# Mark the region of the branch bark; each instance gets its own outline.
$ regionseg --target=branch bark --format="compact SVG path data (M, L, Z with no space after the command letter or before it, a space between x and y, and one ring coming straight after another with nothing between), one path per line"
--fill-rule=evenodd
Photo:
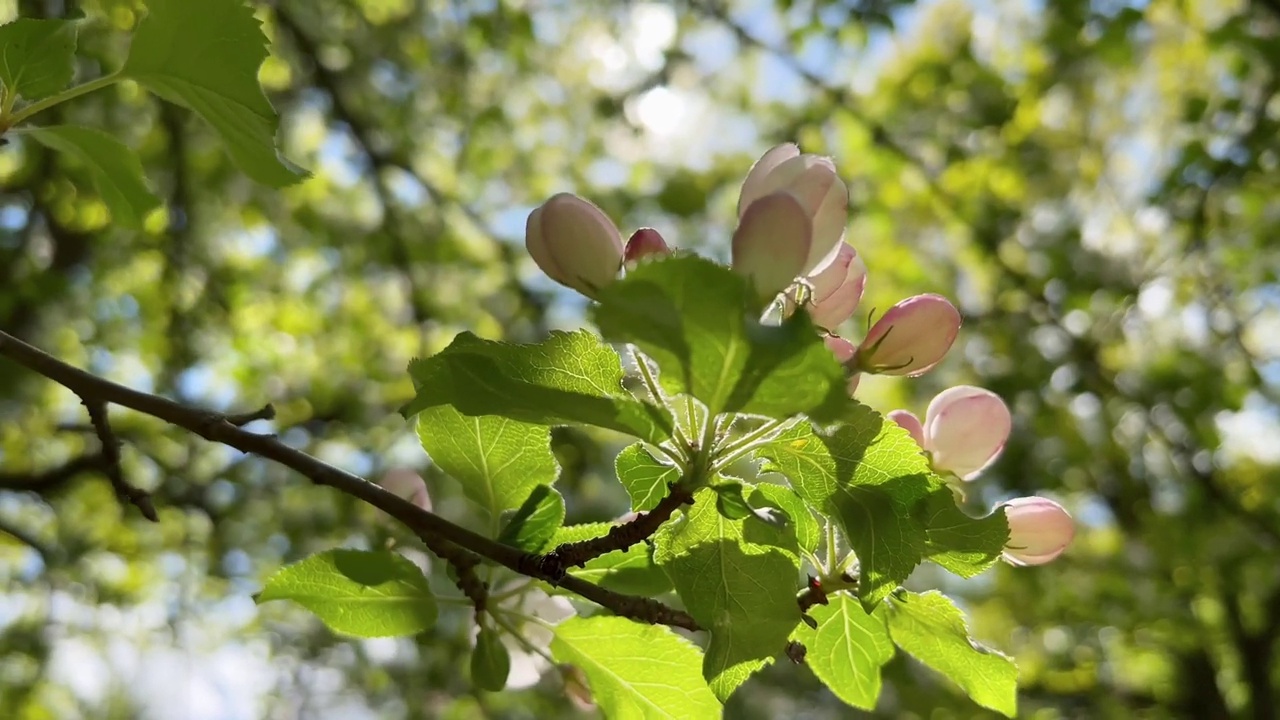
M573 576L553 577L542 569L544 556L528 553L478 534L419 507L358 476L335 467L287 445L274 436L249 432L235 423L259 417L265 410L245 415L227 415L187 405L120 385L76 368L0 330L0 354L61 385L87 401L120 405L165 421L212 441L271 460L298 472L317 484L331 487L382 510L412 530L433 553L445 559L456 554L454 545L521 574L556 584L620 615L652 624L664 624L691 630L701 629L691 616L652 599L618 594Z

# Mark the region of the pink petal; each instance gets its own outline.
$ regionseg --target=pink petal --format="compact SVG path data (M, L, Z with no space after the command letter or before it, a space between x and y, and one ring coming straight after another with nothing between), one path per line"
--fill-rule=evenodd
M887 417L907 431L915 442L923 449L925 447L924 434L920 420L912 413L906 410L895 410L888 413Z
M799 274L808 251L812 230L811 222L798 201L789 192L782 191L773 193L753 202L744 214L732 239L732 265L734 270L747 277L761 297L771 297L789 286Z
M873 326L859 348L859 368L868 372L893 375L919 376L939 363L956 339L961 322L961 317L955 307L942 296L934 294L922 294L903 300L891 308Z
M1010 528L1010 538L1002 555L1010 563L1022 565L1035 565L1047 563L1060 555L1073 540L1075 529L1071 516L1060 504L1043 497L1024 497L1014 499L1002 504Z
M924 425L926 441L925 448L931 452L935 467L951 471L966 481L974 478L997 458L1003 449L1012 427L1012 419L1009 409L1000 397L988 390L971 386L958 386L947 389L935 397L928 408Z
M770 186L767 181L768 176L782 163L792 158L798 157L800 153L798 146L793 143L786 143L774 147L767 151L749 170L740 192L738 208L738 213L740 218L745 214L746 210L753 202L778 189L778 186Z
M598 290L615 280L621 267L624 248L619 231L605 213L589 201L569 193L561 193L552 197L530 216L526 231L526 244L535 260L550 278L593 298ZM535 232L529 229L536 224Z
M856 251L843 272L844 280L823 299L818 299L815 291L815 303L809 307L809 312L815 324L822 328L830 330L837 327L854 314L861 299L866 281L866 267ZM838 259L832 267L837 267L842 262ZM841 242L841 248L850 247Z
M670 254L671 250L659 232L652 228L640 228L634 232L626 244L623 255L624 263L629 267L633 267L640 260L647 257L655 256L660 257Z

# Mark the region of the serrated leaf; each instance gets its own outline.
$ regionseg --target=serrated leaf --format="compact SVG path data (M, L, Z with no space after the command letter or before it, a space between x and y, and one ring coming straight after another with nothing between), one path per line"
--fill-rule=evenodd
M147 0L147 13L134 34L128 57L121 72L166 100L190 108L211 125L223 141L236 165L252 179L275 188L295 183L306 174L281 158L274 144L280 120L257 82L259 68L268 55L267 39L251 7L240 0Z
M640 442L625 447L617 457L615 463L616 475L631 497L633 511L641 512L653 509L668 493L668 485L679 480L680 472L677 467L658 461Z
M507 522L498 538L500 542L517 547L528 552L539 552L553 536L563 523L565 516L565 505L563 497L554 489L546 485L538 485Z
M881 668L894 656L894 649L885 620L886 610L882 604L869 615L857 600L842 592L830 596L830 604L814 606L809 613L818 623L816 630L802 624L793 636L804 644L807 650L806 663L818 678L839 698L847 704L869 711L874 709L881 690Z
M465 495L496 516L505 510L521 507L536 486L552 484L558 473L558 465L550 448L550 430L546 427L495 416L468 417L447 406L438 406L423 412L418 418L418 434L423 447L434 463L460 483Z
M788 487L771 483L760 483L755 487L759 498L756 502L756 508L771 506L779 508L785 513L787 525L795 535L800 549L810 553L815 551L820 540L821 530L817 521L800 496Z
M510 671L510 655L498 632L487 627L481 626L477 638L476 644L471 657L471 675L473 684L479 689L494 692L505 690Z
M847 397L844 372L818 336L807 313L797 313L779 326L763 326L751 312L756 303L743 277L722 266L691 255L676 255L643 264L600 292L594 318L605 337L613 341L634 343L659 366L661 383L672 393L688 393L705 403L713 414L736 411L785 419L801 412L823 420L832 416Z
M569 574L616 592L650 597L669 591L672 586L667 574L653 562L652 550L647 543L639 543L623 551L614 551L592 559L581 568L570 568ZM561 527L544 547L544 552L561 544L587 540L605 535L613 526L608 523L591 523Z
M26 100L38 100L54 94L68 86L74 74L74 59L77 39L75 21L50 19L20 18L0 26L0 82L7 93L16 95Z
M671 436L672 418L666 409L634 399L622 386L623 371L616 351L587 331L555 332L539 344L517 344L483 340L470 333L459 334L445 350L432 357L413 361L408 369L418 389L416 397L400 411L407 417L431 407L450 404L465 415L499 415L525 422L550 425L585 424L612 429L657 443Z
M587 677L593 697L605 716L611 720L710 720L721 718L722 708L699 673L701 655L695 646L664 626L642 624L620 617L596 616L588 618L574 617L556 626L550 648L555 661L577 666Z
M1003 511L998 511L981 518L973 518L958 508L950 490L939 490L928 497L922 507L924 515L922 522L926 528L926 558L955 574L967 578L985 571L998 560L1009 538L1009 527Z
M92 128L72 126L25 127L21 133L52 149L74 158L86 167L99 194L118 224L134 228L140 227L146 214L159 205L161 201L147 189L140 160L130 149L108 134Z
M685 510L684 520L664 525L655 536L654 560L666 571L688 611L710 635L702 670L714 694L723 701L755 671L765 667L782 650L801 617L795 596L799 585L799 561L796 541L792 532L750 519L734 521L724 518L716 508L716 491L705 488L695 493L693 505Z
M851 401L841 422L830 429L818 431L810 424L801 422L755 452L757 456L766 460L762 471L783 473L802 499L836 520L858 557L861 574L859 589L864 607L870 609L904 581L925 554L925 530L916 508L927 496L946 486L932 473L917 446L904 429L865 406Z
M976 642L970 637L962 614L948 598L935 591L916 593L902 591L893 594L888 602L888 626L893 641L904 651L922 663L956 683L978 704L1012 718L1016 716L1017 694L1017 667L1009 657Z
M413 635L434 626L437 615L436 601L421 570L409 560L391 551L366 551L335 549L316 554L280 569L267 580L264 589L254 598L258 604L274 600L290 600L308 609L335 632L360 637L380 637Z

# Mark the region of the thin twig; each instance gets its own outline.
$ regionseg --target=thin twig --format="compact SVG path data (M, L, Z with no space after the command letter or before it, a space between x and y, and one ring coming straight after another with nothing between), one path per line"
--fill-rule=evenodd
M118 498L126 500L140 511L144 517L153 522L158 522L159 519L148 492L133 485L125 479L122 468L120 451L121 443L110 426L107 402L81 394L81 399L87 410L94 430L102 445L101 451L105 466L104 470Z
M443 543L450 543L519 573L556 584L622 616L653 624L664 624L691 630L701 629L692 617L652 599L619 594L573 576L553 577L542 570L544 558L498 542L453 523L370 482L287 445L274 436L252 433L231 422L245 416L232 416L201 409L116 384L68 364L0 330L0 354L61 385L88 401L120 405L184 428L208 440L271 460L294 470L319 485L325 485L379 508L412 530L437 555L451 552Z

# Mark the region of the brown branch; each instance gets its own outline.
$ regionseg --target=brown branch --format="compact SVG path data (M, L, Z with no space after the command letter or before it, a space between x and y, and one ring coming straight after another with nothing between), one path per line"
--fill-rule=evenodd
M453 523L355 475L335 467L281 442L277 437L247 431L232 422L246 416L228 415L197 408L117 384L68 364L0 330L0 354L61 385L89 401L121 405L185 429L208 440L271 460L294 470L319 485L328 486L379 508L412 530L433 553L445 558L452 552L446 544L451 544L519 573L560 586L625 617L656 624L664 624L692 630L701 629L692 617L652 599L618 594L571 575L556 579L542 571L543 557L495 541Z
M137 507L144 517L153 522L158 522L158 516L148 492L133 485L124 478L120 452L121 443L110 426L107 402L81 394L81 399L87 410L94 430L102 445L101 453L104 461L104 470L118 498Z
M693 503L692 491L678 483L668 484L669 493L652 509L627 522L614 526L603 536L583 541L562 544L543 557L543 569L548 575L562 577L569 567L580 567L590 560L613 551L624 551L634 545L651 537L664 522L679 508Z

